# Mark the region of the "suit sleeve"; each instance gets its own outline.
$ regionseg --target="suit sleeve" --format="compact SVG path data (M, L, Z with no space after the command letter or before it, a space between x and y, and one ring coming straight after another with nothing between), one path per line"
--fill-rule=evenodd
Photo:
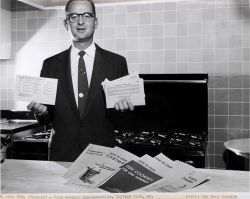
M120 69L118 76L121 77L123 76L128 75L128 71L127 62L125 58L123 56L122 59Z
M108 115L108 117L112 122L115 128L118 128L116 127L123 129L121 128L126 127L123 125L127 123L123 121L125 121L129 119L127 118L131 118L131 111L127 111L123 112L117 111L114 109L108 109L107 113ZM121 59L118 72L117 77L118 78L128 75L128 71L127 62L125 58L123 56L122 59Z
M43 124L47 124L52 122L54 117L54 106L52 105L43 104L46 106L47 106L48 110L48 114L44 116L37 116L37 118L38 122ZM47 72L48 65L46 61L46 59L43 64L42 69L40 75L40 77L48 77L48 70Z

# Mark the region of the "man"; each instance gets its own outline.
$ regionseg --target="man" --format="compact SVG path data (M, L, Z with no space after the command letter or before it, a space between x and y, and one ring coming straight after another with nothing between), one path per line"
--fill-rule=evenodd
M64 22L65 27L72 37L73 43L69 49L45 60L41 72L42 77L54 78L58 79L58 86L55 106L49 106L34 102L30 103L27 108L32 111L40 122L52 122L52 126L55 131L52 141L50 151L50 160L59 161L74 161L86 147L90 143L108 146L114 146L115 140L113 127L107 117L107 111L105 101L105 95L101 85L102 81L106 78L112 80L128 74L127 64L125 58L121 56L105 50L93 43L93 37L95 29L97 26L97 21L94 3L90 0L69 0L65 8L66 14L66 18ZM121 100L114 105L115 110L122 112L127 109L134 110L133 105L125 100Z

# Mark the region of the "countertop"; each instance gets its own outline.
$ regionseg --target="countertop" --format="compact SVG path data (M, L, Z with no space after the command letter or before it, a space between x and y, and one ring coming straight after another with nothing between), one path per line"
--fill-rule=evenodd
M2 123L0 124L0 128L1 134L11 134L16 133L22 131L23 131L34 128L38 127L41 125L36 121L38 120L20 120L14 119L16 120L10 120L4 123Z
M103 190L89 190L81 186L74 185L68 182L63 176L67 169L72 163L66 162L40 161L6 159L1 168L1 192L6 194L13 193L86 193L90 192L95 193L99 193ZM194 188L184 191L187 192L250 192L250 185L249 187L250 179L250 172L246 171L217 170L215 169L200 169L204 172L208 173L210 176L210 180Z

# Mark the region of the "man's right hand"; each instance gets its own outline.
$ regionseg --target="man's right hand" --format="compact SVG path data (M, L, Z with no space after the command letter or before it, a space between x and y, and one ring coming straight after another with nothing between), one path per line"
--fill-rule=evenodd
M37 103L33 101L27 106L27 109L31 111L31 112L37 116L44 116L48 114L48 110L47 106L43 105L44 104Z

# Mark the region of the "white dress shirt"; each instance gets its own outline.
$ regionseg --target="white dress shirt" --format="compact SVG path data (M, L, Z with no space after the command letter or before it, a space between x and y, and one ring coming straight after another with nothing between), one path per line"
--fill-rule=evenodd
M72 45L70 54L71 66L71 74L73 87L75 99L78 107L78 64L80 56L77 54L81 51ZM83 58L84 59L87 75L88 82L88 86L90 86L93 68L96 49L94 42L88 48L84 50L85 52L85 54Z

